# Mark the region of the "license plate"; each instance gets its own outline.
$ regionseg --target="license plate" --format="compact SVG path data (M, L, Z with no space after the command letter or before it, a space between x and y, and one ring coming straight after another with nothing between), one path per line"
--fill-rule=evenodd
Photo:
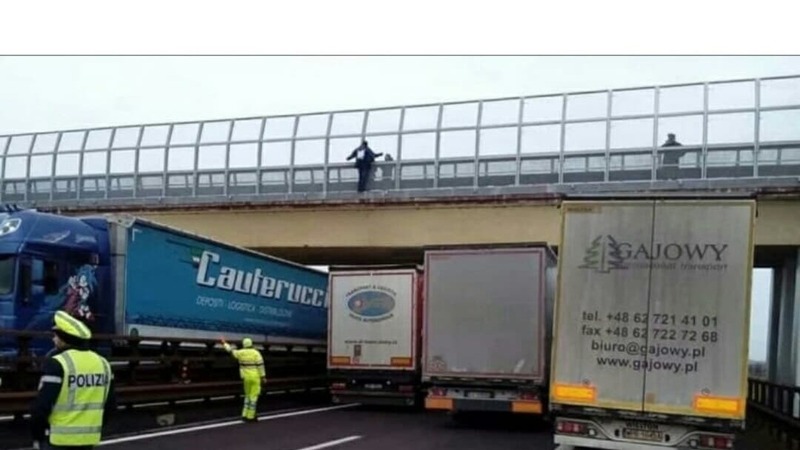
M492 397L492 396L490 392L472 391L466 393L468 398L488 399Z
M363 386L367 389L377 390L378 389L382 389L383 386L380 384L366 384Z
M627 429L623 429L623 438L627 439L645 441L655 442L659 442L663 441L663 431L649 430L629 429L625 428Z

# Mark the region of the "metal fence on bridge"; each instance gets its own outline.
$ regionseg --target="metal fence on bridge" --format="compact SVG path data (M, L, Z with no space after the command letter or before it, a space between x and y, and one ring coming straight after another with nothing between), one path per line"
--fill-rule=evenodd
M673 180L754 180L755 184L776 177L800 177L800 76L649 87L348 111L197 122L142 125L0 136L0 201L60 205L162 201L166 198L198 201L248 197L281 198L312 196L322 198L356 190L357 172L345 158L365 137L375 151L391 155L394 159L376 163L371 189L394 191L594 183L623 183ZM668 132L676 134L683 147L660 148ZM674 163L663 157L676 151L682 152Z
M783 385L761 380L749 378L748 400L750 405L755 406L796 428L800 429L800 387Z
M800 387L777 384L762 379L750 378L748 382L748 405L752 410L765 414L766 418L748 414L748 430L760 429L771 438L782 444L781 448L792 450L800 449ZM759 448L773 448L767 442L759 442Z

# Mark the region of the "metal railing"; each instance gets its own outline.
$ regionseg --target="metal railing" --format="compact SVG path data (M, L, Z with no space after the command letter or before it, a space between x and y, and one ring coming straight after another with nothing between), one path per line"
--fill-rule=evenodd
M147 336L125 336L96 334L91 338L90 347L101 351L112 366L116 382L120 385L131 386L158 386L172 384L185 384L202 385L231 379L237 380L239 365L222 347L219 341L206 339ZM0 341L6 349L13 349L0 358L0 395L17 392L35 391L46 356L41 355L45 349L34 345L47 345L50 336L47 332L0 329ZM253 344L264 356L266 370L270 377L284 379L294 379L300 377L315 377L325 375L325 346L317 344L267 343L256 340Z
M169 384L136 386L122 385L115 388L117 405L129 407L138 404L153 402L167 402L171 404L184 400L201 399L207 400L214 397L227 396L238 397L242 395L242 382L232 377L232 381L223 381L188 384ZM262 391L262 395L269 393L279 393L287 395L296 394L307 394L316 391L324 391L327 386L327 377L323 375L311 375L302 377L271 378ZM29 410L31 402L35 399L37 391L31 390L11 393L0 392L0 414L10 414L21 415Z
M314 196L324 198L356 191L357 172L345 159L362 139L368 139L373 150L393 155L393 160L377 162L372 190L400 191L590 183L623 183L637 181L747 179L759 180L784 176L800 177L800 76L781 77L701 83L345 111L211 121L125 126L0 136L0 201L45 204L156 202L166 198L193 199ZM663 158L677 149L659 147L668 133L676 133L685 154L669 163Z
M93 336L90 347L103 351L112 367L122 404L151 401L172 401L235 394L241 393L241 383L238 379L239 366L235 359L222 349L219 341L205 339L144 336L97 335ZM42 348L36 348L38 353L31 352L33 345L46 343L51 334L47 332L0 330L0 342L6 348L14 348L14 352L0 358L0 414L19 413L26 410L35 394L45 359L41 354ZM272 386L268 389L277 391L310 390L326 386L325 346L317 344L312 345L275 342L267 343L256 340L254 345L264 356L266 370Z
M795 428L800 429L800 387L777 384L762 380L749 378L748 400L750 406L754 406L776 418L785 422Z

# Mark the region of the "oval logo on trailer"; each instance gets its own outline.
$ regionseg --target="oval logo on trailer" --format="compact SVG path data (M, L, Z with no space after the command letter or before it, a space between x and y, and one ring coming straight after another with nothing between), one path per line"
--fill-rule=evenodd
M355 294L347 301L347 306L353 313L366 318L377 318L391 313L395 307L395 299L387 293L375 290L365 290Z

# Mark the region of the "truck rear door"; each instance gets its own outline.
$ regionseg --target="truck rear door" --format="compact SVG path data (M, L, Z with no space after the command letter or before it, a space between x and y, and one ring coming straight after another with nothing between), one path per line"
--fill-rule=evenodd
M418 301L417 272L413 270L385 270L381 271L331 271L329 283L330 306L329 311L329 369L390 369L413 370L417 368L417 305Z
M495 379L521 379L542 382L547 378L544 369L546 345L545 314L546 306L545 284L546 252L543 247L494 248L433 250L426 251L425 275L426 279L424 344L426 359L423 369L424 377L490 378Z
M555 316L556 325L554 337L552 397L558 403L627 410L641 411L643 396L643 375L638 366L647 340L646 323L649 261L645 260L634 263L628 258L634 251L631 243L649 243L652 235L653 206L651 202L597 203L565 203L562 207L562 241L559 250L559 285Z
M555 403L683 415L739 418L743 415L749 311L749 283L752 261L752 202L731 202L642 201L610 203L564 203L563 238L559 259L560 267L559 299L557 303L552 397Z
M752 270L752 226L754 207L753 202L657 202L655 207L653 265L651 273L648 366L645 372L645 395L644 410L648 412L739 419L743 418L746 398L750 300L750 282Z

